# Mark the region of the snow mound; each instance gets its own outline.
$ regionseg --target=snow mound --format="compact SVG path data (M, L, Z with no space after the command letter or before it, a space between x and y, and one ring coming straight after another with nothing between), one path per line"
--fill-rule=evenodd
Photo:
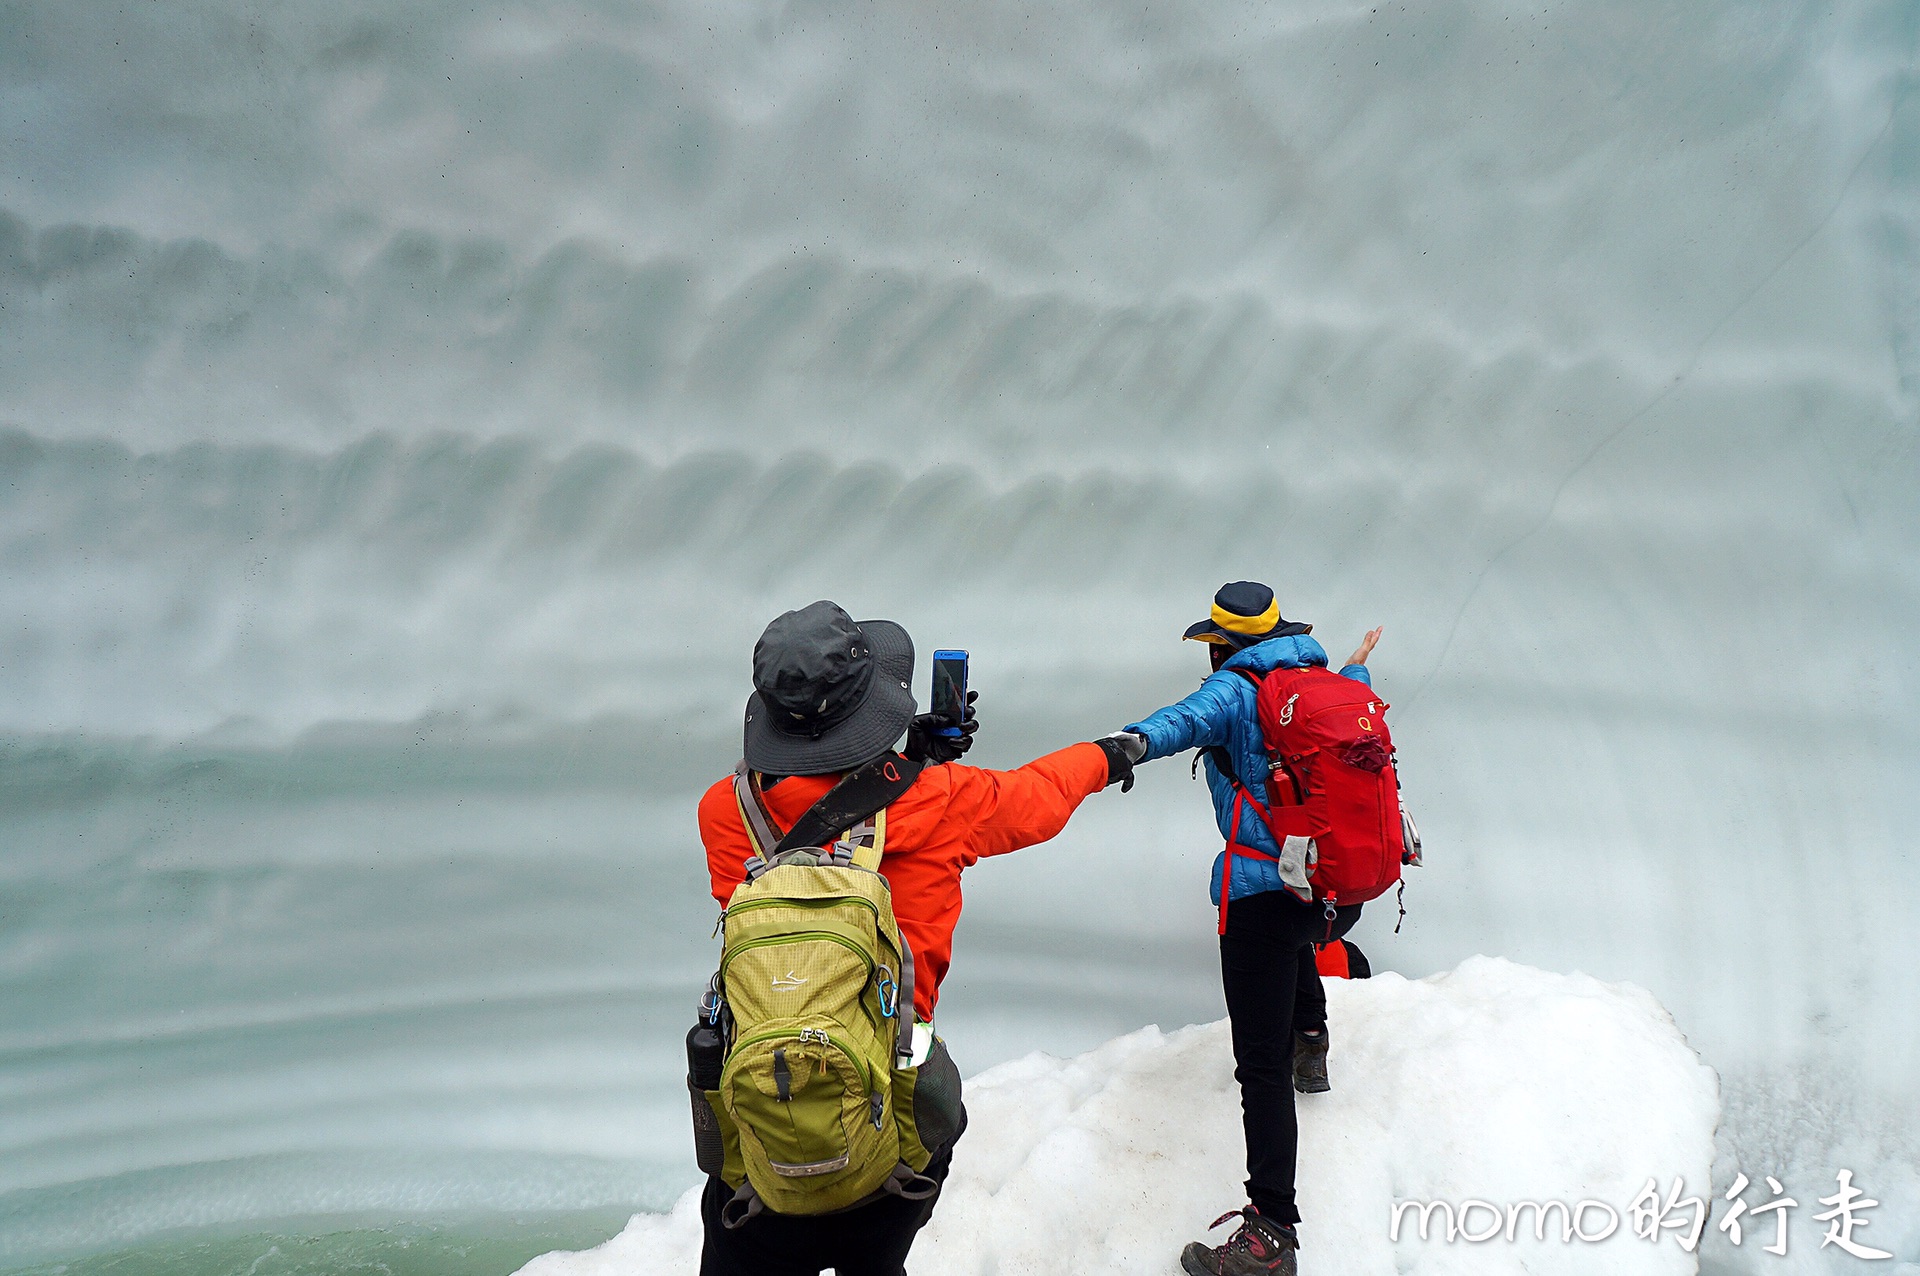
M1366 982L1329 981L1333 1092L1300 1098L1301 1273L1685 1273L1696 1267L1673 1228L1648 1241L1635 1233L1632 1206L1650 1178L1666 1193L1678 1176L1692 1195L1705 1195L1718 1110L1717 1081L1649 993L1476 956L1452 972L1414 981L1386 973ZM1165 1033L1150 1026L1068 1061L1037 1054L986 1071L966 1083L971 1121L938 1211L913 1250L913 1276L1178 1272L1178 1250L1219 1213L1242 1203L1242 1143L1227 1024L1222 1022ZM590 1252L545 1254L522 1269L523 1276L650 1276L697 1271L700 1240L696 1188L667 1215L637 1215L620 1235ZM1565 1240L1561 1213L1552 1209L1546 1240L1535 1237L1533 1210L1520 1210L1512 1240L1495 1224L1518 1202L1600 1202L1579 1215L1580 1235ZM1460 1217L1452 1240L1437 1209L1422 1241L1417 1210L1403 1211L1399 1242L1388 1239L1396 1201L1487 1202Z

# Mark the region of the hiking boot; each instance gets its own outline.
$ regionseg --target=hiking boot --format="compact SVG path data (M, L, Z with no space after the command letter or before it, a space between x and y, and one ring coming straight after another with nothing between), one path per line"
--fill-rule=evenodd
M1293 1058L1293 1086L1299 1093L1323 1093L1330 1089L1327 1067L1329 1036L1327 1029L1323 1027L1315 1032L1296 1031L1295 1036Z
M1244 1221L1224 1244L1216 1248L1193 1242L1186 1245L1181 1258L1182 1269L1190 1276L1297 1276L1297 1238L1294 1228L1276 1223L1260 1215L1252 1206L1223 1215L1210 1226L1215 1228L1237 1216Z

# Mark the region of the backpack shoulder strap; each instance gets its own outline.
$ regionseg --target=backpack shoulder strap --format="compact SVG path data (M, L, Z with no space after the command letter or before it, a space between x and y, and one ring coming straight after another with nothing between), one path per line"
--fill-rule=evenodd
M885 807L902 795L918 778L923 765L889 752L846 774L785 833L781 833L766 804L757 774L741 763L734 777L734 791L742 819L757 858L766 866L786 852L843 839L854 865L875 870L885 849Z
M1204 757L1212 762L1215 770L1237 789L1243 788L1229 750L1221 746L1208 746L1196 751L1193 767L1196 774L1200 760Z
M1242 793L1248 792L1233 762L1230 749L1222 746L1210 746L1200 751L1211 759L1217 771L1224 776L1235 789ZM1244 667L1223 671L1239 675L1247 680L1258 694L1264 676Z
M757 773L749 770L742 759L736 770L734 778L734 790L743 825L756 856L767 862L782 837L766 804Z
M802 847L823 845L882 811L911 787L924 767L890 751L849 772L782 837L774 848L774 854Z
M877 872L884 850L887 811L883 808L850 829L835 843L835 850L846 854L851 864L855 867Z

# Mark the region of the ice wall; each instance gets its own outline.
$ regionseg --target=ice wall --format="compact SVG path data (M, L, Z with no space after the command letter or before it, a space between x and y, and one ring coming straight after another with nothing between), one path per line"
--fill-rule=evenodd
M684 1170L673 1053L711 916L689 854L693 792L733 764L750 642L772 613L825 595L975 653L990 764L1113 728L1191 687L1201 662L1174 640L1224 579L1267 578L1339 656L1368 624L1388 626L1376 666L1432 853L1398 937L1375 908L1358 936L1384 967L1422 975L1481 951L1651 987L1728 1082L1723 1160L1804 1171L1812 1188L1848 1163L1884 1198L1920 1199L1909 1065L1920 1044L1912 876L1920 295L1914 7L1906 3L1190 4L850 8L835 3L247 6L224 0L127 10L23 2L0 30L0 1031L0 1233L60 1244L190 1219L333 1209L340 1164L392 1156L349 1193L352 1209L419 1201L421 1182L460 1183L452 1203L501 1208L654 1195ZM1170 761L1095 805L1058 845L975 873L944 1025L973 1064L1219 1015L1201 878L1212 849L1200 791ZM492 1157L545 1157L556 1189L531 1196ZM1096 871L1099 908L1059 908Z

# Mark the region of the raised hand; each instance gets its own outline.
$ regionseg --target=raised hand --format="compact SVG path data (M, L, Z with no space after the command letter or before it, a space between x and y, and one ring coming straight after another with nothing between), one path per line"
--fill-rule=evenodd
M1367 632L1359 645L1348 659L1346 663L1350 665L1364 665L1380 639L1384 626L1379 626Z

